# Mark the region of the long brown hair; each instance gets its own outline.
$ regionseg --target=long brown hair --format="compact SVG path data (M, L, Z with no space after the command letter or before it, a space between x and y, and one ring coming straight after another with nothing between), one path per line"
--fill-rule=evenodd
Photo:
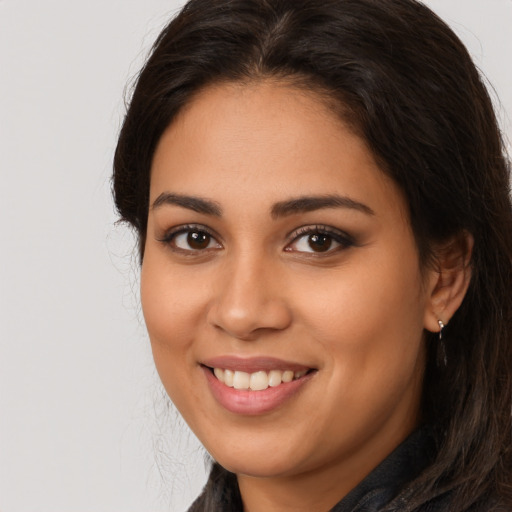
M491 101L467 50L447 25L421 3L410 0L191 0L161 33L137 81L115 153L113 184L116 205L122 218L137 229L141 259L145 242L151 161L160 136L183 106L202 88L220 81L247 81L274 76L322 94L336 106L336 111L368 144L383 169L397 183L407 197L411 222L423 264L431 260L434 245L470 232L475 241L471 262L472 278L465 300L445 330L447 366L438 363L437 343L432 334L426 333L428 354L423 401L424 418L433 428L437 454L431 465L403 491L401 510L422 510L430 500L450 490L452 502L450 510L462 511L494 497L512 508L512 211L509 189L509 170ZM241 504L234 476L215 464L207 488L192 510L240 510Z

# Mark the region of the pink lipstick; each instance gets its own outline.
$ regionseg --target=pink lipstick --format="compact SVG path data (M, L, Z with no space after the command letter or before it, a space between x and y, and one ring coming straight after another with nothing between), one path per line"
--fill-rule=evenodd
M222 356L203 361L201 366L212 394L218 403L230 412L246 415L255 415L267 413L279 407L296 394L311 378L316 373L314 369L301 364L268 357L244 358L229 356Z

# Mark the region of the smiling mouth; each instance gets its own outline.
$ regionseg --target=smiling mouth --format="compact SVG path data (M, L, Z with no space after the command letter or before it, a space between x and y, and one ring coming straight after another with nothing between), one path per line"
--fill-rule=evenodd
M238 390L251 391L263 391L270 387L274 388L279 386L284 383L288 383L300 379L312 371L312 369L306 369L298 371L288 370L282 370L258 371L251 373L246 372L220 368L209 368L218 380L228 387Z

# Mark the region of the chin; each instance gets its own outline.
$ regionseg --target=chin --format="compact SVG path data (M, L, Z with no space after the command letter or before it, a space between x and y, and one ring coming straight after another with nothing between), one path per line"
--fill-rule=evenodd
M293 467L289 460L285 461L254 460L250 461L234 460L230 458L229 460L222 460L216 461L222 466L229 471L238 475L243 475L258 478L273 478L285 476L291 472Z
M227 446L223 447L217 441L215 444L215 450L209 451L213 459L230 472L260 478L280 477L289 474L301 464L296 450L283 450L282 442L278 443L281 447L280 449L274 448L272 441L263 441L258 443L254 437L247 441L245 448L234 448L244 446L239 440L230 443L230 439L227 440Z

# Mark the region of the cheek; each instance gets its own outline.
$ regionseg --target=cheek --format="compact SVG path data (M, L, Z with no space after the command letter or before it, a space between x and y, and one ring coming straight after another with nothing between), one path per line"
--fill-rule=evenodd
M193 343L197 330L201 328L202 302L201 291L191 283L186 287L184 272L175 272L168 262L158 254L147 251L143 264L141 274L141 300L144 317L150 340L156 368L169 395L173 401L180 401L177 396L180 388L184 389L183 382L190 377L192 371L197 371L193 351Z
M200 309L201 293L191 282L186 287L184 272L175 272L164 258L147 250L143 264L141 274L141 299L143 314L152 345L165 345L169 351L179 350L182 345L187 345L192 337L192 331L197 325L197 320Z
M305 326L324 347L334 371L354 377L366 372L373 381L371 374L413 368L421 348L425 299L421 291L421 276L415 259L411 258L411 264L391 256L388 261L382 259L357 268L340 269L337 274L317 283L315 287L309 287L308 293L299 289L293 294L297 297L308 297L301 305L302 316Z
M200 404L200 397L195 387L189 383L198 370L193 350L197 330L201 328L201 292L191 283L187 286L182 272L174 272L165 260L147 251L141 273L141 301L145 321L150 340L155 366L166 391L172 401L183 414L187 417L192 404Z
M411 292L411 279L419 279L419 274L405 270L402 278L398 280L399 272L371 273L348 272L328 294L310 294L307 328L322 346L325 356L325 368L330 376L326 391L326 396L331 396L330 413L336 416L334 423L350 428L345 422L346 411L350 411L354 421L360 431L368 433L399 408L406 410L400 417L416 418L422 383L424 362L422 321L424 304L417 292ZM347 439L352 437L347 430Z

